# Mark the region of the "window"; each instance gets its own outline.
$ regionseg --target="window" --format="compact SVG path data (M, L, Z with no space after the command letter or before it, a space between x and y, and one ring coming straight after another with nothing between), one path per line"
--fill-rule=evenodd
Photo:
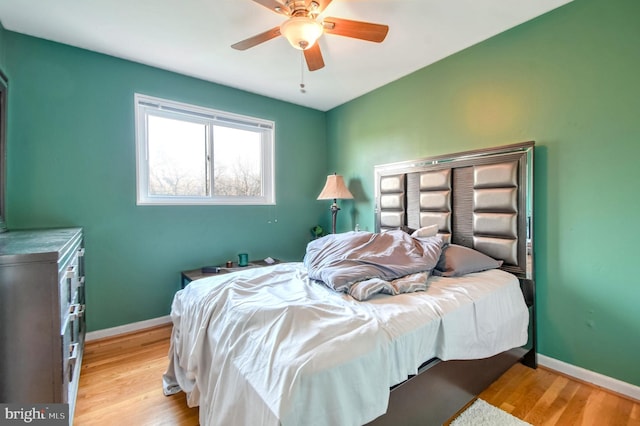
M137 198L137 205L155 204L168 205L201 204L275 204L274 173L274 126L273 122L136 94Z

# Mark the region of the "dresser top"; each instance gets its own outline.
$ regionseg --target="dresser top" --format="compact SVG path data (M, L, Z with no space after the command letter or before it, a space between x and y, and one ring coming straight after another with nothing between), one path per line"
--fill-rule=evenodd
M82 228L58 228L53 229L16 230L0 233L0 264L6 261L15 261L24 256L35 256L40 260L50 259L55 261L81 236Z

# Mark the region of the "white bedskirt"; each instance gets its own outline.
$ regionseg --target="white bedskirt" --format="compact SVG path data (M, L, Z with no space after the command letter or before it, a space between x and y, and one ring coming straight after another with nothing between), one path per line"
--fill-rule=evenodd
M424 362L435 357L445 360L486 358L506 350L524 345L527 340L528 312L516 277L501 270L492 270L456 278L430 277L427 291L393 296L379 295L366 302L360 302L309 280L302 263L286 263L198 280L176 294L171 313L174 326L171 340L170 365L163 378L165 394L186 391L189 406L200 406L200 421L203 426L212 425L362 425L385 413L391 387L407 379Z

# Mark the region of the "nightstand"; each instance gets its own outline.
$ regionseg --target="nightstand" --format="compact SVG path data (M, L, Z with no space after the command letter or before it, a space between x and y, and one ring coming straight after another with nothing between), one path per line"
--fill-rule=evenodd
M183 289L192 281L202 278L221 275L241 270L259 267L269 266L281 262L277 259L273 259L273 263L268 263L264 260L252 261L249 262L248 266L240 267L235 261L230 268L224 265L214 266L207 266L200 268L181 272L181 289Z

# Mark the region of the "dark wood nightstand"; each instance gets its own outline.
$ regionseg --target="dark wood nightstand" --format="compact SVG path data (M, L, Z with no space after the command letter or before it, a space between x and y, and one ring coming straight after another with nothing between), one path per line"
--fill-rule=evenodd
M213 266L208 266L192 270L184 271L181 272L181 288L183 289L192 281L202 278L213 276L221 275L240 270L248 269L252 268L269 266L271 265L280 263L281 261L277 259L273 259L273 263L269 263L264 260L250 261L247 267L239 267L235 261L230 268L225 265Z

